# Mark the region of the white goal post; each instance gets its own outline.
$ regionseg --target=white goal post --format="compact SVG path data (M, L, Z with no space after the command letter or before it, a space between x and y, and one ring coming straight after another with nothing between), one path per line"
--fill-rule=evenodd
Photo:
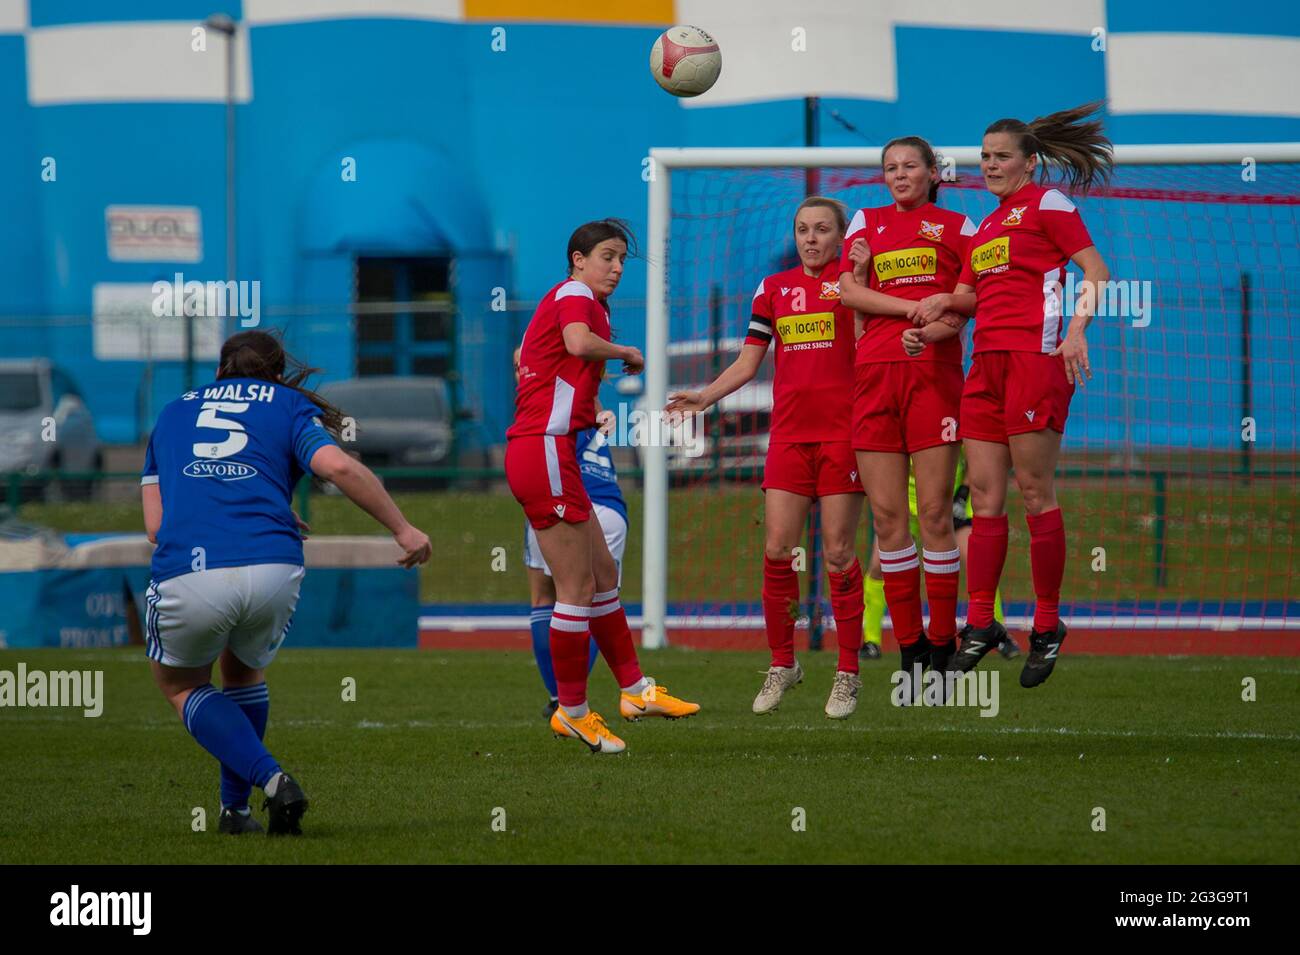
M859 168L879 170L882 148L850 148L653 148L650 152L647 259L645 375L645 407L652 412L665 406L669 380L669 344L668 281L672 180L675 169L795 168ZM644 485L644 565L642 627L642 645L648 649L666 646L668 563L668 454L660 441L643 448ZM1258 163L1300 163L1300 143L1220 143L1216 144L1116 145L1115 162L1124 165L1239 164L1249 157ZM935 147L942 160L950 160L963 167L978 166L979 146Z

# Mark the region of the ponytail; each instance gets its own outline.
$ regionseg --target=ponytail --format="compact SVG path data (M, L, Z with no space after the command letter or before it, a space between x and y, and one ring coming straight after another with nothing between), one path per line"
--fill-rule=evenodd
M1050 168L1063 176L1070 191L1086 194L1091 188L1108 181L1113 169L1113 145L1103 132L1103 124L1099 118L1088 119L1103 106L1100 100L1034 119L1027 124L1017 119L999 119L985 129L985 134L1007 132L1017 136L1020 150L1026 157L1037 155L1042 161L1040 182L1047 182Z

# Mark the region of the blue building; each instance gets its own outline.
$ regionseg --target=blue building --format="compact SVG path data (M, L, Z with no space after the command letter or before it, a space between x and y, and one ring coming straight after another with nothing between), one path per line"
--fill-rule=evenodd
M1030 117L1095 99L1108 99L1108 129L1116 142L1297 141L1300 133L1300 7L1282 0L1254 5L1248 26L1229 23L1220 4L1182 0L822 3L806 10L787 3L632 0L595 11L575 2L500 0L9 0L0 4L0 109L8 135L0 175L10 185L0 238L0 357L46 355L70 371L85 393L103 441L140 441L155 409L183 389L179 318L145 314L155 282L258 281L261 323L284 327L288 345L335 378L374 373L451 374L473 419L466 442L500 442L511 413L510 353L533 302L563 276L561 259L570 230L587 219L618 214L645 233L644 159L652 146L790 146L804 144L804 95L818 95L821 145L868 145L914 131L942 144L975 144L988 120L1005 115ZM698 22L717 36L725 56L722 81L697 103L681 103L659 90L647 74L647 54L656 35L672 22ZM202 22L216 12L235 19L237 262L226 261L226 38ZM645 264L632 261L621 292L624 339L638 344ZM211 345L235 325L201 318L199 380L212 374ZM358 304L384 299L424 305L371 320L354 319Z

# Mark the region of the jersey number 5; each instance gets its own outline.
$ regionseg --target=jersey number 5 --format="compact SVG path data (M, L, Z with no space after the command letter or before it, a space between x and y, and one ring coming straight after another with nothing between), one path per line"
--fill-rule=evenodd
M193 446L193 454L198 458L218 459L228 457L241 451L248 444L248 437L241 422L218 417L217 412L236 414L246 412L249 407L249 402L233 402L209 401L202 403L195 427L218 429L230 432L226 439L217 443L207 442L202 443L196 442Z

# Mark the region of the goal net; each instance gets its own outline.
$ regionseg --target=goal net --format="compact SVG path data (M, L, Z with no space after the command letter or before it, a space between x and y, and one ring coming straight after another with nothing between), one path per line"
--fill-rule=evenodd
M1098 649L1163 635L1150 645L1178 652L1226 629L1256 653L1281 652L1270 642L1300 639L1297 548L1297 431L1300 426L1300 144L1119 147L1112 183L1076 200L1112 276L1087 337L1094 377L1075 392L1057 476L1069 544L1061 612L1072 628L1096 632ZM752 293L761 277L797 264L791 228L796 205L810 192L836 197L852 211L891 201L879 171L880 149L653 150L647 308L646 407L661 407L668 391L704 385L737 356L749 318ZM707 413L691 448L646 447L643 640L650 647L687 628L761 630L763 503L760 485L770 416L772 356L756 380ZM996 204L979 175L976 148L939 150L944 181L937 203L980 221ZM1010 626L1026 627L1034 604L1023 510L1013 480L1008 503L1012 539L1001 588ZM815 627L820 610L815 540L800 587ZM865 516L857 550L865 566L870 550L869 516Z

